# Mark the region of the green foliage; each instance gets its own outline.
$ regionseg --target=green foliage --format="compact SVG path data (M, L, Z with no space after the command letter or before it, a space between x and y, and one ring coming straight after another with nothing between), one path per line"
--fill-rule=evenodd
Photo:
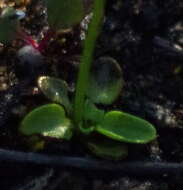
M67 29L72 27L80 22L84 18L85 14L84 8L84 4L83 0L68 0L64 1L60 0L44 0L47 10L48 21L50 29L49 31L55 32L61 29ZM10 42L16 38L17 36L22 38L26 43L30 44L35 48L39 50L40 46L32 38L28 36L25 32L21 31L19 24L19 19L23 18L25 15L25 13L21 11L16 10L12 7L8 7L3 10L1 15L0 16L0 42L6 44ZM44 40L43 40L45 44L46 42L44 41L48 41L52 38L50 33L50 37L46 36ZM42 42L41 47L41 49L43 44Z
M72 109L72 106L69 100L68 95L68 91L69 89L67 83L65 81L52 77L47 76L43 76L38 79L38 85L39 87L46 97L54 102L61 104L65 107L68 113L71 113Z
M156 131L154 127L148 122L140 118L123 112L117 111L111 111L106 113L101 123L97 124L96 131L112 139L119 141L131 143L147 143L156 138Z
M82 118L83 114L85 97L88 85L89 75L92 59L93 61L93 54L97 38L101 29L101 25L104 14L105 0L95 0L94 2L93 17L90 24L89 25L88 29L88 33L85 40L84 45L83 55L82 56L80 65L79 70L78 78L76 86L76 90L74 106L74 119L76 124L79 124L82 120Z
M59 0L44 0L47 8L48 20L48 22L51 28L57 30L62 29L66 29L71 27L76 24L77 24L81 21L84 16L84 7L83 0L63 0L65 1Z
M92 124L96 124L102 121L104 116L104 112L105 114L104 110L102 110L98 109L92 101L88 100L86 100L85 103L83 115L83 120L87 122L88 121Z
M95 154L96 156L101 157L106 159L119 160L127 157L128 153L128 149L127 145L109 139L103 138L101 136L97 138L96 137L90 138L87 141L87 146L91 152Z
M63 105L64 108L55 104L50 104L39 107L34 110L27 115L22 122L20 129L21 132L26 135L32 135L37 134L62 139L70 139L74 132L81 137L86 137L84 142L91 151L98 156L106 158L118 160L127 156L127 146L122 142L133 143L147 143L156 138L156 129L148 122L135 116L122 112L113 110L105 113L105 111L98 108L94 103L106 104L108 105L113 103L118 97L123 86L122 72L118 63L114 59L107 57L103 57L96 61L91 69L91 63L93 59L93 54L95 45L101 26L105 2L102 0L94 0L94 6L93 17L88 30L88 34L85 41L83 55L81 61L76 88L75 97L73 105L70 102L68 96L68 85L62 80L47 76L43 76L38 79L38 86L44 94L46 96L53 101ZM57 3L60 11L64 8L64 5L57 1L47 1L48 10L48 17L51 13L51 9L53 11ZM72 16L76 16L75 8L71 9L71 6L79 6L79 1L74 0L66 2L65 5ZM60 24L57 23L59 19L54 22L52 21L57 18L59 12L56 7L54 19L51 19L50 24L59 26ZM61 12L62 18L62 23L68 23L65 26L69 23L68 19ZM101 138L93 138L94 133L103 137ZM66 116L64 109L66 110Z
M123 85L122 72L120 67L118 63L113 59L109 57L101 57L94 63L91 71L89 84L88 87L87 94L90 99L95 103L106 104L111 104L115 101L119 94L121 90Z
M2 12L0 16L0 42L5 44L12 41L17 35L19 28L19 20L24 14L24 13L20 11L16 11L16 10L10 7L6 7Z
M65 113L64 109L60 106L56 104L47 104L49 105L44 105L35 109L27 115L26 116L23 120L20 127L20 130L23 134L28 135L35 135L39 134L45 137L59 138L69 140L72 136L72 125L71 121L67 118L65 117Z

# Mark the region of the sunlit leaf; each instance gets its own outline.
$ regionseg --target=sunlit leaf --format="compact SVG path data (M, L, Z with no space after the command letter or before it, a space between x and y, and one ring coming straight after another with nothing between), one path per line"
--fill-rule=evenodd
M46 137L50 137L64 139L69 140L72 136L72 125L70 120L65 117L65 113L63 108L60 106L56 104L48 104L39 107L35 109L26 115L22 122L20 127L20 131L25 135L32 135L39 134Z
M113 103L119 95L123 85L122 73L121 69L119 65L113 58L107 57L102 57L97 60L94 64L92 69L89 83L87 93L88 96L94 103L109 104Z
M66 109L68 113L70 113L72 109L72 106L69 100L68 95L68 87L66 82L60 79L54 78L55 77L44 76L40 76L38 80L38 85L39 87L46 97L54 102L62 104Z
M63 0L65 1L59 0L44 0L46 4L48 16L48 22L51 28L56 29L54 30L63 29L69 28L76 24L77 24L81 21L84 16L84 7L83 0Z
M156 138L156 130L153 126L153 125L146 121L140 118L123 112L117 111L113 111L106 113L103 120L95 129L98 132L112 139L124 142L133 143L147 143L151 141Z

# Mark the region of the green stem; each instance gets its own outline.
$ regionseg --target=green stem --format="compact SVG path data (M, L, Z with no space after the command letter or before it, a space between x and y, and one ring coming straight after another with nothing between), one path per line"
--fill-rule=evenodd
M94 3L94 8L93 15L90 25L89 23L88 33L85 40L84 46L83 55L81 59L80 68L77 82L76 86L76 90L74 106L74 119L77 125L82 121L82 119L84 104L85 96L87 88L89 78L89 74L91 66L91 63L93 59L93 54L97 38L100 32L101 25L102 23L102 19L104 14L105 0L95 0Z

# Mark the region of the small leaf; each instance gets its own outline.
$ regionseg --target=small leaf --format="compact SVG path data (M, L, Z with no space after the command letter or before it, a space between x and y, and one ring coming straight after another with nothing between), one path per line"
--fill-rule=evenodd
M120 160L126 158L128 154L128 147L124 144L123 143L114 141L110 139L104 138L100 137L102 138L95 139L97 138L90 139L87 144L87 146L91 152L97 156L102 158L116 160Z
M84 16L84 7L83 0L63 0L65 1L57 0L44 0L46 4L48 17L48 22L51 28L55 29L56 30L62 29L66 29L71 27L76 24L77 24L81 21Z
M86 100L83 114L83 119L87 121L91 121L92 124L96 124L100 122L103 119L104 115L104 110L101 110L96 107L90 100Z
M1 15L0 18L0 42L2 43L6 43L10 42L14 39L16 38L18 32L19 26L19 19L23 18L25 15L25 13L21 11L17 11L11 7L8 7L3 10Z
M94 63L91 73L90 80L88 87L87 94L87 95L94 103L109 104L113 103L119 95L123 85L122 73L121 69L119 65L113 58L107 57L103 57L99 59Z
M39 151L44 149L45 145L45 140L40 137L39 137L35 135L36 136L31 136L28 138L26 138L26 142L27 148L28 148L32 151Z
M65 117L65 113L63 108L60 106L56 104L48 104L39 107L33 110L33 111L26 115L22 122L20 127L20 131L25 135L34 135L39 134L43 136L48 137L59 138L69 140L72 136L72 125L70 120Z
M148 122L142 119L132 115L123 112L117 111L112 111L107 113L106 113L103 120L95 129L98 132L112 139L124 142L133 143L147 143L151 141L156 138L156 129Z
M62 80L53 77L45 76L40 76L38 80L38 85L41 90L47 98L57 103L59 103L63 105L66 109L68 113L71 113L72 109L72 106L69 100L68 95L68 87L66 82Z

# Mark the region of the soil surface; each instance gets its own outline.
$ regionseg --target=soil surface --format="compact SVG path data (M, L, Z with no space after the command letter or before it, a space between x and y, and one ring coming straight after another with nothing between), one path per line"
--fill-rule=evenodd
M122 93L112 107L136 115L149 121L156 127L158 135L157 139L148 145L129 145L129 157L124 161L134 161L171 162L182 163L183 159L183 92L182 88L183 84L183 4L182 0L151 0L147 1L141 0L111 0L107 2L106 13L103 28L98 41L95 53L95 59L105 56L109 56L115 59L120 65L123 71L123 75L125 84ZM26 145L26 137L21 136L18 131L18 127L24 115L36 107L49 102L37 88L36 82L38 77L42 75L46 75L58 77L66 80L74 90L78 65L82 50L83 35L85 34L87 21L88 17L86 17L82 24L66 32L60 32L55 40L54 38L41 55L37 55L32 60L18 56L19 50L25 45L22 39L15 39L11 44L4 46L0 44L0 95L1 99L0 106L0 148L12 150L24 151L28 152L33 150ZM52 167L46 167L23 163L21 164L11 163L7 162L0 162L0 185L3 189L22 190L57 190L61 189L68 190L90 190L181 190L183 185L182 176L171 176L167 179L158 179L142 177L141 179L129 176L113 175L102 173L98 175L91 172L73 171L65 169ZM40 0L30 0L8 1L4 0L0 5L0 9L8 5L26 11L26 17L21 22L21 28L36 40L40 41L48 28L45 8ZM41 152L51 155L59 155L93 157L79 143L74 140L70 143L47 139L45 147ZM91 1L85 1L86 5ZM106 111L110 107L105 107Z

